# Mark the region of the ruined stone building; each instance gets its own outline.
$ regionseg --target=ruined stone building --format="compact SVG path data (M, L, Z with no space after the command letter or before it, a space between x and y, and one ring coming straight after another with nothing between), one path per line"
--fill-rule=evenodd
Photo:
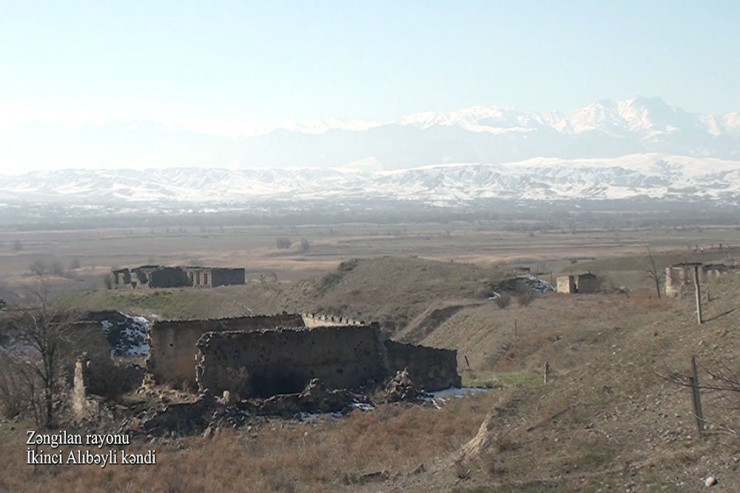
M233 331L246 331L264 329L272 329L283 326L296 327L304 327L303 317L299 314L283 314L201 320L156 321L152 325L149 332L149 356L147 362L147 368L159 382L171 384L177 386L196 387L195 374L195 361L196 343L202 335L208 332Z
M427 390L431 391L460 385L456 351L405 344L382 339L379 325L341 325L306 327L300 314L284 314L205 320L157 321L150 327L148 368L157 382L209 391L217 395L228 389L243 397L261 397L302 391L311 379L318 378L329 388L356 388L372 382L378 383L406 367L413 381Z
M337 326L309 328L281 328L277 330L208 332L198 342L196 378L200 392L207 390L217 395L227 390L243 397L268 397L273 395L301 392L313 378L318 378L329 388L358 388L373 383L377 384L406 368L411 380L428 392L461 385L461 379L457 372L457 351L433 348L382 340L378 325Z
M694 287L695 277L698 277L699 283L705 283L710 279L719 277L733 268L725 264L704 264L700 262L684 262L671 265L665 269L665 286L666 296L671 297L678 297L685 294L694 292Z
M557 277L557 292L560 293L572 294L577 293L598 293L601 288L601 281L597 276L589 272L588 273L576 275L561 276Z
M126 288L142 288L146 287L154 288L189 287L213 287L246 284L245 268L225 268L217 267L173 266L145 265L138 267L113 270L111 274L112 278L111 287L115 289Z

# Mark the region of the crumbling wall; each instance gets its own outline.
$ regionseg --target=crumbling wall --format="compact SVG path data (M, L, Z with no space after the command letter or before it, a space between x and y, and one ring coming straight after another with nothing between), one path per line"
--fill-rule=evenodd
M591 273L584 273L586 274L561 276L557 277L557 292L560 293L572 294L579 293L585 294L592 293L598 293L601 289L601 282L597 276Z
M378 325L353 325L348 326L327 326L310 329L284 329L269 331L237 332L208 332L198 342L198 363L196 372L199 389L220 395L225 389L242 397L267 397L278 394L300 392L313 378L317 378L329 388L356 388L372 381L378 383L406 368L413 382L431 392L462 384L457 371L457 351L382 340Z
M585 294L597 293L601 290L600 281L596 275L589 273L585 274L577 275L576 284L576 288L578 293Z
M212 287L231 285L244 285L246 280L245 268L213 268L211 272L211 283Z
M138 288L147 287L158 288L181 287L214 287L228 285L243 285L246 281L245 268L199 267L183 267L177 266L167 267L156 265L146 265L130 269L126 268L111 271L111 288Z
M157 381L163 383L169 383L177 386L184 385L194 387L196 383L195 378L195 365L196 344L201 336L207 332L236 331L245 331L283 327L303 327L304 323L300 314L284 314L203 320L161 321L154 322L150 328L149 343L149 357L147 361L147 368L154 376Z
M72 397L72 408L74 416L77 421L91 420L99 413L99 402L88 395L88 374L85 360L77 360L74 367L73 387L71 395Z
M557 292L560 293L571 294L576 293L575 277L571 275L566 276L561 276L557 277Z
M301 313L306 327L333 326L362 325L366 325L365 321L358 320L340 316L314 313Z
M128 268L113 270L112 273L112 287L115 289L126 287L131 287L131 276L130 272Z
M191 284L186 272L181 267L162 267L151 272L149 276L149 287L155 288L165 288L190 286Z
M241 397L267 397L277 394L301 392L313 378L318 378L329 388L356 388L372 380L378 382L388 373L380 356L380 336L378 327L362 326L334 326L309 329L283 329L270 331L236 332L208 332L197 342L198 352L197 380L200 391L209 390L217 395L226 390L237 393Z
M461 378L457 372L457 350L441 349L396 342L391 340L387 340L383 343L385 347L389 374L393 375L398 371L407 369L409 377L416 385L430 392L444 389L454 386L458 388L461 384Z
M707 282L711 279L720 277L733 268L732 266L724 264L706 264L686 262L671 265L665 269L665 288L667 297L678 297L688 293L694 293L694 269L696 269L700 284Z

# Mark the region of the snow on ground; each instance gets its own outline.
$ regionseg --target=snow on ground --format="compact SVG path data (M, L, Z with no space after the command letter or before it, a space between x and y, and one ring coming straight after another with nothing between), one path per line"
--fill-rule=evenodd
M151 322L144 317L132 316L119 313L117 317L112 317L112 320L101 320L101 326L103 331L111 345L111 356L144 356L148 355L149 346L145 339L147 339Z

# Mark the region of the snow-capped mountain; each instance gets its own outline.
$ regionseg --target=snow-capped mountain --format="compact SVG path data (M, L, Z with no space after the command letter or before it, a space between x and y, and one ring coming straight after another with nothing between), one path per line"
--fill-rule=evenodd
M637 98L619 102L601 101L571 112L528 113L506 108L480 106L453 112L423 112L389 122L338 121L291 122L261 134L225 137L143 122L122 126L111 124L85 129L59 129L43 147L24 141L23 128L0 134L0 147L12 150L0 158L39 151L55 154L54 142L63 142L65 153L79 144L87 158L94 157L100 169L41 171L0 177L0 203L62 203L92 207L119 207L125 204L152 207L169 204L182 209L188 203L213 206L254 204L261 201L404 200L436 205L463 205L489 199L524 200L609 200L641 197L688 201L709 200L729 205L740 203L740 113L713 115L691 113L669 105L658 98ZM144 141L151 169L132 169L124 163L135 161Z
M538 158L503 164L463 163L431 166L400 170L375 171L358 169L246 169L242 170L183 168L136 170L68 170L37 172L7 177L0 184L0 195L6 203L16 200L81 204L178 205L182 207L189 203L220 205L243 205L271 199L290 202L357 199L366 200L405 200L437 205L462 205L485 199L536 200L659 198L688 201L711 200L734 204L740 202L740 162L713 158L702 158L650 153L602 159L584 159Z
M37 123L0 132L0 159L6 169L47 168L56 162L68 163L64 167L97 168L193 167L223 168L266 167L294 168L313 167L334 168L371 159L376 167L388 170L452 163L508 163L543 157L570 159L610 158L633 154L655 153L740 160L740 112L717 115L691 113L667 104L659 98L639 98L617 102L603 100L573 111L529 113L510 108L480 106L452 112L423 112L385 122L331 119L304 122L288 121L278 126L240 134L197 131L171 124L165 125L147 121L80 126L66 126Z

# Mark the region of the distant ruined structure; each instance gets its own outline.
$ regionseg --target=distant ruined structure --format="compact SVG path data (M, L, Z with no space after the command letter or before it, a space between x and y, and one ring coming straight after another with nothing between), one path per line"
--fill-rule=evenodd
M734 267L724 264L704 264L700 262L684 262L671 265L665 269L665 291L667 297L679 297L685 294L694 293L695 273L695 268L699 283L705 283L710 279L719 277Z
M584 274L576 275L561 276L557 277L557 292L569 294L581 293L585 294L592 293L598 293L601 289L601 281L597 276L589 272Z
M175 266L145 265L139 267L113 270L111 274L112 280L111 285L112 289L129 288L160 288L183 287L215 287L229 285L243 285L246 281L245 268L202 267L194 266Z

